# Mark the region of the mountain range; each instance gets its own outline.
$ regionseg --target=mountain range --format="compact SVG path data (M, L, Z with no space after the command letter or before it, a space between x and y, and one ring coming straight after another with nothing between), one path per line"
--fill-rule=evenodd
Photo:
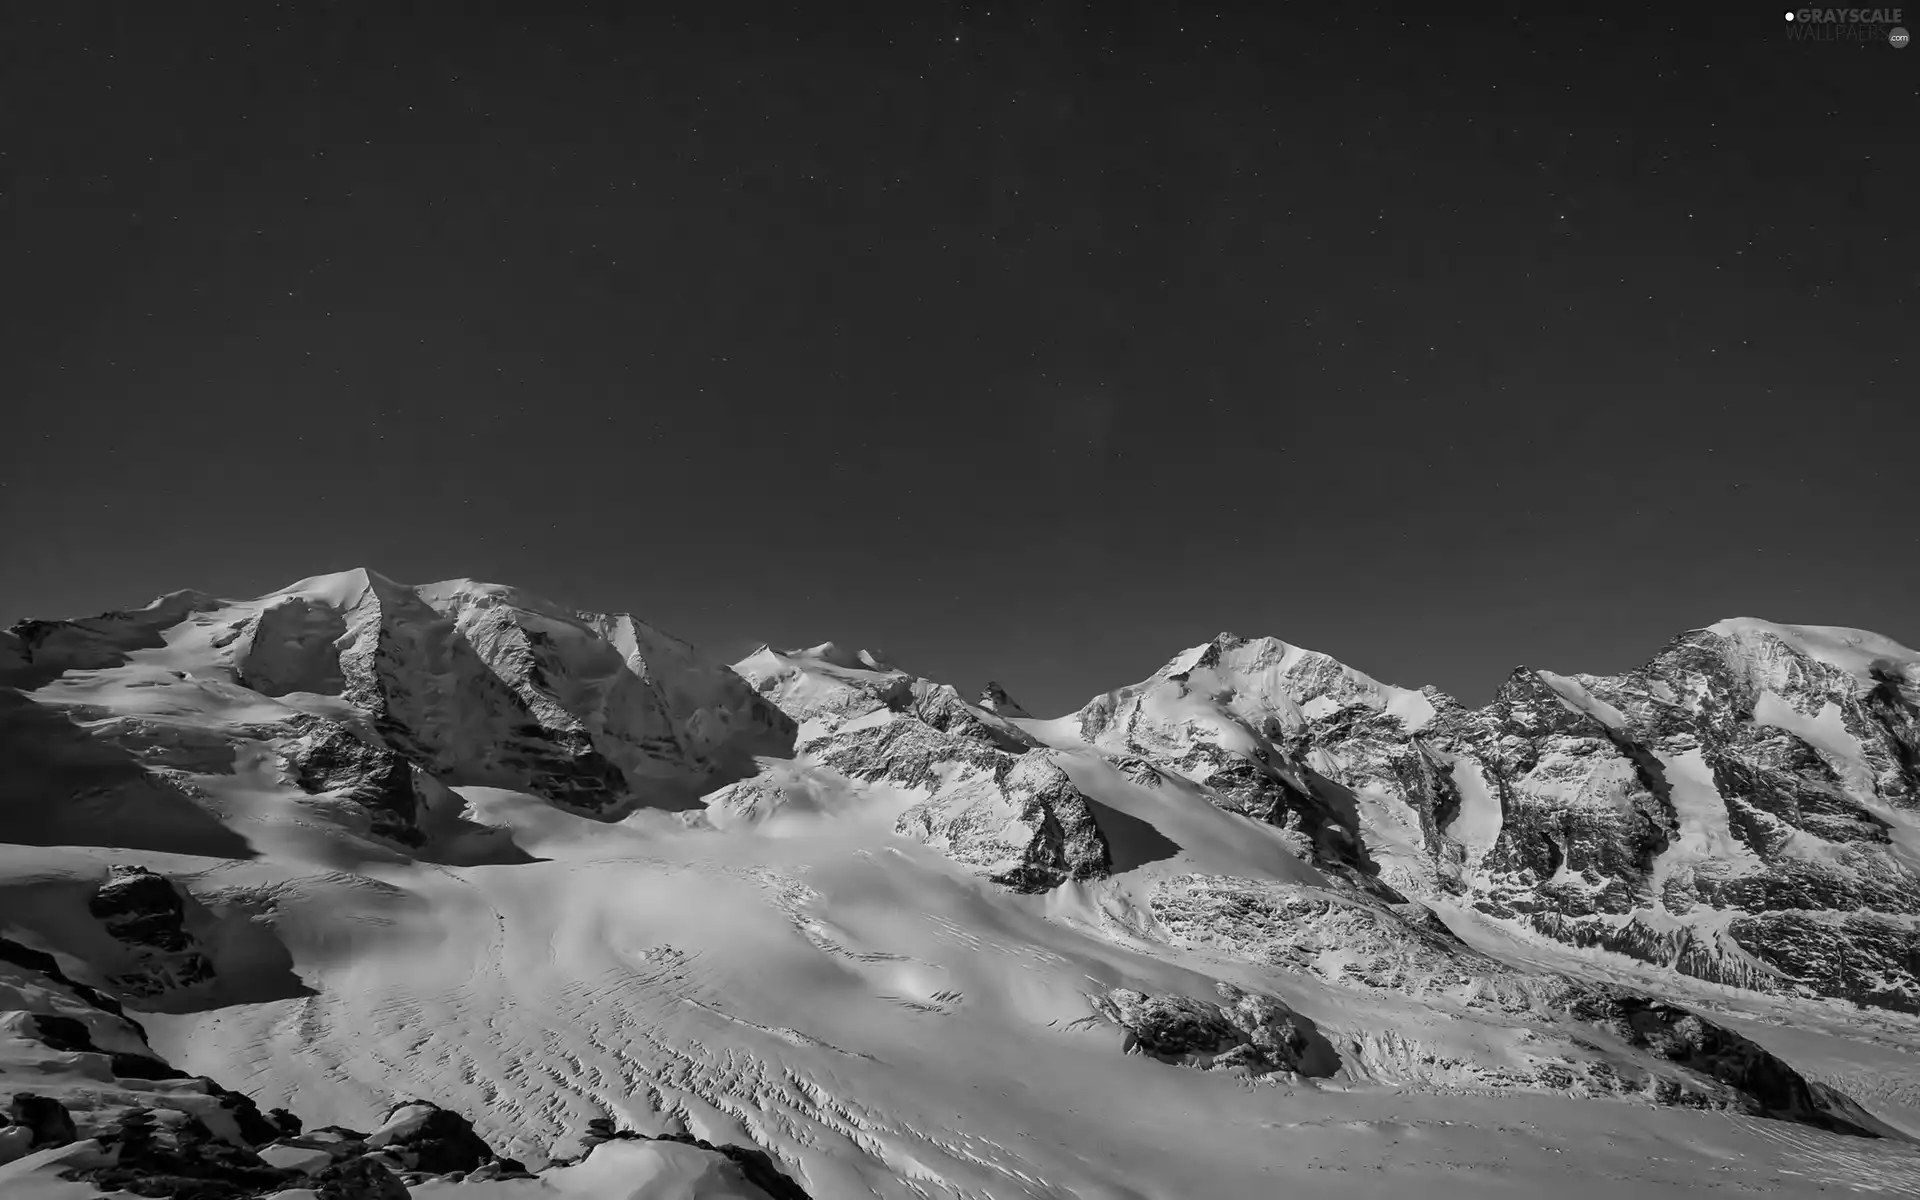
M1035 718L997 681L956 688L861 649L763 647L731 667L633 616L577 612L512 588L462 579L413 587L358 569L310 578L250 601L177 591L136 610L14 625L0 646L0 1194L39 1200L127 1188L146 1196L381 1198L1152 1197L1537 1194L1548 1186L1644 1194L1920 1190L1920 654L1869 632L1731 618L1685 633L1615 677L1516 669L1486 707L1386 683L1286 641L1221 633L1062 717Z

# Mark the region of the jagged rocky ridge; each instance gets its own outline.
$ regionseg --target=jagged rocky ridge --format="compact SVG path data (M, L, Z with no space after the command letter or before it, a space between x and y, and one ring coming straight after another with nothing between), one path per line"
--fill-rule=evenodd
M867 654L849 657L830 645L783 654L765 647L736 666L740 674L799 723L798 764L771 764L762 775L708 796L708 813L719 822L747 819L782 809L809 792L809 777L825 772L844 780L881 785L918 798L896 819L896 831L921 840L1001 884L1022 891L1044 891L1067 881L1102 877L1111 867L1111 854L1087 798L1029 734L992 710L966 703L952 687L907 675Z
M1303 851L1327 867L1345 867L1380 896L1464 902L1485 915L1575 947L1598 947L1705 979L1755 990L1830 996L1908 1012L1920 1011L1920 884L1913 847L1920 846L1920 655L1873 634L1737 620L1682 635L1645 666L1617 678L1517 669L1488 707L1470 711L1441 693L1384 686L1326 656L1276 641L1223 635L1178 657L1146 682L1096 698L1077 715L1081 737L1100 749L1208 784L1216 804L1296 832Z

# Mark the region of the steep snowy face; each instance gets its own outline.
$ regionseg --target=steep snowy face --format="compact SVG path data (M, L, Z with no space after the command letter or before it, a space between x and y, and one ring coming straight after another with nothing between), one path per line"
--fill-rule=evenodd
M1271 638L1246 639L1224 632L1211 641L1182 652L1145 682L1098 697L1080 711L1082 734L1093 745L1117 749L1128 744L1176 749L1199 742L1210 742L1243 754L1331 714L1353 709L1394 717L1411 732L1432 718L1435 705L1426 693L1385 685L1324 655Z
M847 652L830 642L812 648L782 651L765 646L734 665L732 669L763 697L799 724L801 743L829 735L848 720L879 709L899 709L911 703L914 678L904 671L889 666L867 651Z
M402 601L404 617L381 626L373 650L374 674L361 707L386 716L406 750L432 763L447 781L521 788L592 811L615 810L633 801L682 808L716 784L749 771L752 755L788 753L792 743L793 725L721 664L704 659L690 646L627 615L574 614L506 588L463 580L425 586L416 593L424 612Z
M309 578L256 600L229 602L190 592L162 598L146 609L79 622L25 622L0 642L0 681L25 690L0 708L0 731L13 731L22 755L53 775L78 769L95 779L115 808L140 808L142 792L175 809L194 806L201 776L269 773L309 794L334 795L362 806L372 834L416 845L431 807L449 802L448 785L486 785L524 790L583 812L613 817L637 805L687 808L705 791L752 772L754 755L790 753L795 725L729 669L631 616L571 612L507 588L464 579L410 588L365 570ZM48 752L54 742L72 743L72 751Z
M1324 655L1271 638L1247 639L1225 633L1174 658L1146 681L1099 696L1081 709L1076 720L1083 742L1105 752L1141 756L1206 787L1215 803L1293 832L1303 852L1324 866L1352 869L1367 877L1380 872L1363 833L1372 816L1360 808L1349 785L1336 777L1338 764L1316 755L1311 730L1337 723L1360 723L1397 743L1427 724L1447 699L1380 683Z

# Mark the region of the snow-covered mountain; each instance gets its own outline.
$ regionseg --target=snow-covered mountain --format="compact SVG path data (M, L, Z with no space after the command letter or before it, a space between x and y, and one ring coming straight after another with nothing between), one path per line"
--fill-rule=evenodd
M866 651L764 648L730 668L631 616L576 613L508 588L466 580L413 587L354 570L242 602L180 592L128 613L15 626L0 649L0 1195L63 1198L131 1184L147 1195L507 1197L1233 1197L1275 1194L1533 1194L1578 1172L1605 1192L1920 1188L1920 964L1914 830L1920 802L1920 655L1869 633L1736 620L1684 634L1641 669L1613 678L1518 670L1485 709L1395 686L1285 642L1221 635L1061 719L1037 720L993 682L975 700Z
M375 835L416 846L447 786L478 785L524 790L574 811L613 816L639 806L684 807L713 787L751 772L753 755L789 751L794 725L724 666L630 616L570 613L510 589L463 579L413 588L357 570L305 580L253 601L228 602L188 591L165 596L142 609L81 621L27 622L0 637L0 680L33 690L29 708L13 703L11 721L48 726L42 738L22 738L34 770L55 770L34 743L68 743L102 781L81 806L41 806L12 831L20 842L73 842L68 826L106 819L130 824L124 845L137 848L199 847L192 830L227 806L285 787L355 801ZM235 777L202 799L187 775ZM0 801L36 803L32 794L14 790ZM86 730L76 741L61 715Z
M1457 904L1574 946L1603 948L1697 977L1753 990L1827 996L1909 1012L1920 1011L1920 948L1911 923L1920 905L1920 655L1873 633L1726 620L1678 638L1644 667L1617 678L1518 669L1486 709L1467 711L1443 694L1384 686L1323 656L1267 639L1249 642L1226 634L1177 658L1145 683L1098 698L1079 713L1079 737L1106 752L1135 753L1211 786L1221 805L1303 833L1317 858L1351 862L1397 892L1435 904Z

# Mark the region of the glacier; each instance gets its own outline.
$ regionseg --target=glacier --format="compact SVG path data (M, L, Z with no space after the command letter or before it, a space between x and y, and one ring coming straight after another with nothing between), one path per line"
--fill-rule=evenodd
M179 591L127 612L14 626L0 648L0 1195L66 1198L135 1183L152 1195L501 1198L1088 1197L1313 1195L1680 1194L1711 1184L1779 1194L1920 1189L1920 817L1920 654L1864 631L1731 619L1681 634L1640 668L1614 677L1520 669L1478 710L1430 688L1400 688L1281 640L1221 634L1063 717L1036 719L997 682L970 693L834 642L720 662L634 616L577 612L509 587L462 579L413 587L358 569L314 577L250 601Z

